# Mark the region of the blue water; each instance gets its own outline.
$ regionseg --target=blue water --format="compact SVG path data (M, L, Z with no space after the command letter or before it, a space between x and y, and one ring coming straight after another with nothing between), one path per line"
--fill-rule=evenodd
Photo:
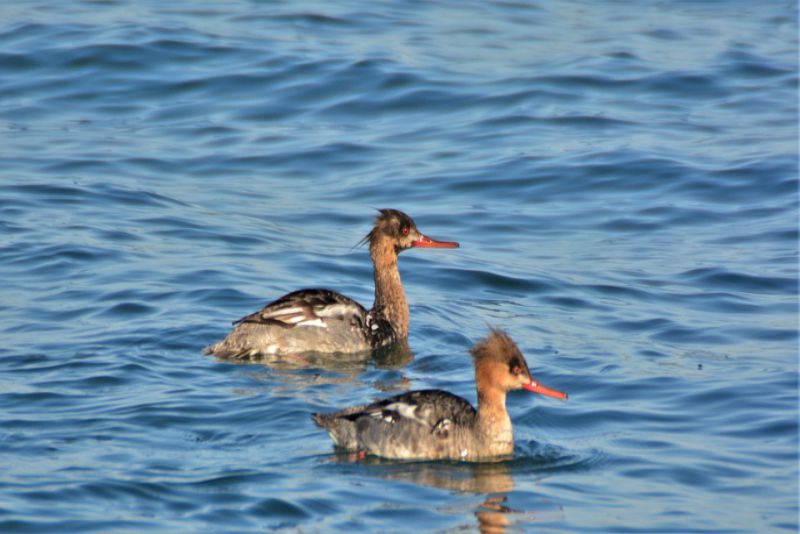
M796 2L443 1L298 2L131 0L53 2L4 0L0 10L0 532L424 531L559 532L796 532L798 525L798 14ZM568 403L516 393L508 398L517 442L514 460L496 464L358 461L334 453L328 435L313 426L308 414L413 389L440 386L475 401L468 349L489 324L509 330L541 381L571 394ZM412 313L410 349L305 365L231 364L200 355L201 348L227 334L231 322L290 290L310 285L331 287L371 305L372 271L365 248L355 248L380 207L403 208L430 236L461 241L460 250L404 252L400 263Z

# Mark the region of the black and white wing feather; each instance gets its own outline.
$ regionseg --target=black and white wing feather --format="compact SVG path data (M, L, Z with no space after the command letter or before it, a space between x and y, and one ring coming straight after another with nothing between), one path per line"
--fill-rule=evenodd
M450 424L467 426L472 424L476 416L476 411L469 402L462 398L442 390L420 390L403 394L380 401L364 407L358 412L346 415L346 418L353 420L363 417L368 417L381 420L387 423L418 425L428 431L435 431L446 421Z
M364 323L367 312L359 303L335 291L324 289L315 288L295 291L284 296L268 304L261 310L237 320L233 324L251 323L280 326L286 328L306 327L327 328L327 320L334 319Z
M391 458L454 458L463 457L467 444L464 437L472 432L477 420L477 411L464 399L441 390L420 390L399 395L367 405L351 407L334 413L313 415L314 421L320 426L326 429L336 445L348 450L363 451Z

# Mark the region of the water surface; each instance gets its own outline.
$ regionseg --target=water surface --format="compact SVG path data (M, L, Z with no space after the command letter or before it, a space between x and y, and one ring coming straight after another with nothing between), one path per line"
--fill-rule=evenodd
M7 532L377 531L694 532L796 532L798 527L798 382L797 5L792 2L558 2L197 2L116 0L57 3L5 1L0 6L0 531ZM309 414L416 388L445 388L475 401L468 350L489 325L509 330L541 381L571 394L568 403L516 394L508 398L517 441L514 460L492 464L360 461L335 453L326 434L313 426ZM290 290L309 285L332 287L370 306L373 275L366 250L356 247L379 207L403 208L430 236L461 241L460 250L406 252L399 262L413 315L408 349L304 365L235 364L201 356L201 348L225 335L231 322Z

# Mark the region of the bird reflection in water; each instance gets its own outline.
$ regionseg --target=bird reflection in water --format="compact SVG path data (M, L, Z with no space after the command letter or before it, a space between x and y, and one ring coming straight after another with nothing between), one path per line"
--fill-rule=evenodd
M463 494L472 494L484 497L479 503L470 505L478 522L477 526L480 532L496 534L515 531L515 527L539 521L554 519L554 514L561 517L563 509L543 499L541 510L518 510L507 505L508 495L514 491L515 485L511 472L511 465L508 461L487 463L435 462L422 462L389 460L373 456L364 457L356 453L338 453L329 457L329 461L335 463L357 463L367 467L362 474L392 480L409 482Z
M488 496L478 509L474 512L479 524L479 529L481 533L500 534L506 532L507 528L512 524L510 514L519 513L504 505L507 500L507 495L500 495L496 496Z
M329 384L358 386L367 385L384 392L400 392L408 390L411 381L399 372L387 373L387 379L365 384L360 377L370 366L387 371L397 371L405 367L416 358L411 350L407 338L386 347L382 347L371 352L346 354L312 353L293 355L259 357L234 361L222 358L216 358L221 363L239 365L247 365L253 368L247 374L258 381L274 383L273 391L285 390L296 392L306 388ZM239 394L253 394L249 391L238 390Z

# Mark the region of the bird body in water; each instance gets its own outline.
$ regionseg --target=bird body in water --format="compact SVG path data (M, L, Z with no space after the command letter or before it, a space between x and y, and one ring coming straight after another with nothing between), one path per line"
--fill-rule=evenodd
M352 353L372 350L407 338L409 326L409 309L397 264L399 253L410 248L457 248L459 243L434 240L419 231L413 219L399 210L381 208L370 233L361 241L368 243L374 271L375 295L373 306L369 310L354 300L330 289L315 288L298 290L287 294L254 313L235 321L233 329L224 340L205 348L204 353L218 357L242 359L307 353Z
M338 447L364 455L369 454L393 459L485 461L510 456L513 452L514 443L511 421L505 406L508 391L522 389L560 399L567 399L567 394L542 385L532 377L524 357L509 336L502 331L492 330L489 336L475 345L471 351L474 363L478 405L477 410L465 399L441 390L420 390L406 393L365 405L357 406L326 414L313 414L314 423L326 430Z

